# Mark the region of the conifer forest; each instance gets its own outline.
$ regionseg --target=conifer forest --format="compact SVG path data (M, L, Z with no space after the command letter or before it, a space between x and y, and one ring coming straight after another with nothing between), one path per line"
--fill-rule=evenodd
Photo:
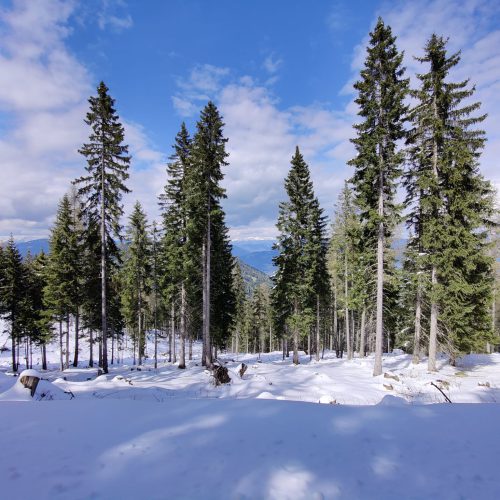
M380 16L363 40L361 69L353 82L356 119L350 130L351 156L347 162L348 176L336 178L329 204L321 203L307 148L298 143L280 160L285 174L272 243L272 271L266 275L235 255L229 224L231 191L223 181L232 168L231 139L218 100L205 99L193 124L181 118L162 166L162 189L155 202L159 218L138 200L126 211L124 197L135 197L129 177L135 160L112 84L100 81L80 117L88 137L78 148L81 168L60 198L48 233L48 251L22 253L15 232L0 245L0 412L4 427L1 489L12 498L174 498L499 498L500 490L495 458L500 452L495 426L500 416L499 232L498 193L482 169L482 153L489 136L486 118L491 111L478 100L474 74L464 74L463 56L446 34L432 33L416 54L401 50L397 32ZM406 68L409 60L419 68L414 78Z

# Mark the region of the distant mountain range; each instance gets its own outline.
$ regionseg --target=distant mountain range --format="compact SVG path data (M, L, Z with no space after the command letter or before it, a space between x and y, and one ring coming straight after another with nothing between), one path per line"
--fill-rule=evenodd
M17 246L20 253L24 257L29 253L36 255L42 252L49 253L49 239L37 239L25 242L16 242L16 246Z
M236 240L232 242L233 248L233 255L239 258L246 263L268 275L273 275L275 268L271 259L279 253L277 251L272 249L272 247L275 242L274 240Z
M272 273L273 268L271 259L275 252L270 250L273 242L243 241L233 246L233 253L239 262L245 284L246 293L250 295L253 289L263 283L271 287L272 283L269 274ZM49 253L49 243L48 239L39 239L23 242L17 242L16 244L23 258L30 252L33 256L42 252Z
M233 255L243 263L255 270L270 276L274 273L275 269L272 259L279 253L271 248L275 242L275 240L236 240L232 242L233 250ZM18 248L24 258L28 252L34 255L39 253L43 250L46 254L49 250L49 244L48 239L38 239L30 241L17 243ZM392 247L395 251L397 263L402 263L402 254L406 246L406 238L394 239Z

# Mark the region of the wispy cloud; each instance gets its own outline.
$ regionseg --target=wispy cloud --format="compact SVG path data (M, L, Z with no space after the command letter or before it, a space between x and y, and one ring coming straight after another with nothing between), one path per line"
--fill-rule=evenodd
M110 28L115 31L119 32L132 27L133 25L133 20L130 14L127 10L127 3L123 0L102 0L101 6L97 18L97 22L100 29L103 30Z

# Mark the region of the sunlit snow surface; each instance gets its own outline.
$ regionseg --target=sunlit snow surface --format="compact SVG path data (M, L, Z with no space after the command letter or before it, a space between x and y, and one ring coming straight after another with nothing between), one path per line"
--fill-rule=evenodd
M57 371L57 345L49 353L52 369L42 373L41 389L53 397L26 397L9 371L10 352L3 352L0 359L0 412L0 481L2 498L76 499L153 498L219 499L438 498L500 498L500 440L497 430L500 414L499 404L441 404L445 399L431 383L437 383L454 403L495 403L500 400L500 355L466 357L457 368L448 367L443 358L439 373L429 375L424 362L415 367L407 354L385 356L383 369L390 377L372 377L373 359L339 360L329 353L318 363L303 354L300 366L293 366L290 359L281 360L281 353L264 354L260 364L255 355L224 354L233 383L222 387L213 387L208 373L199 365L198 346L187 370L180 370L162 355L159 370L153 370L150 359L138 372L129 360L97 378L97 370L85 368L86 361L77 369ZM242 380L236 371L242 361L249 365ZM167 345L162 341L159 351L164 355Z

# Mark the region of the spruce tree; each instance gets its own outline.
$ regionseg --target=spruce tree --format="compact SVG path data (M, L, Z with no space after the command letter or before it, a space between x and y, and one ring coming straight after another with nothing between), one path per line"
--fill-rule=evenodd
M188 246L194 250L190 254L191 258L200 259L202 290L202 332L203 344L202 365L210 367L212 363L212 330L217 331L217 342L220 343L222 333L224 337L229 334L230 317L231 311L224 312L223 304L231 302L231 291L218 284L214 286L214 264L218 269L215 279L220 283L231 283L233 262L230 253L230 246L225 225L225 215L221 206L221 200L226 197L225 191L220 184L223 179L222 167L227 166L225 145L227 141L223 134L224 124L217 107L210 101L201 113L196 132L192 142L189 172L185 180L187 215L187 226ZM212 323L212 316L216 321ZM224 296L227 292L230 296Z
M163 219L164 235L162 244L163 254L163 272L162 287L166 303L174 312L170 314L175 318L175 302L180 304L179 316L180 320L180 358L178 367L183 370L186 366L185 346L188 327L188 315L196 309L195 300L197 287L199 283L197 271L189 266L191 259L188 253L187 242L188 209L186 197L186 178L189 174L191 147L191 139L184 122L177 135L172 154L167 165L167 172L168 180L160 199L160 204L163 209Z
M367 55L360 79L354 86L359 94L355 101L359 107L358 115L364 120L355 126L358 135L353 141L358 155L348 163L356 168L352 180L356 195L356 200L364 226L364 247L376 249L377 286L376 293L376 330L374 376L382 374L382 349L384 322L384 251L387 245L386 239L390 237L392 229L397 221L398 209L394 201L395 197L396 182L401 173L403 155L396 143L405 137L404 124L407 108L404 101L408 91L408 80L403 78L404 70L402 66L403 54L398 52L391 29L379 18L370 38Z
M430 281L429 359L428 366L430 371L436 371L438 328L443 332L452 361L459 354L483 348L492 338L490 315L492 284L492 259L487 250L487 231L493 212L493 191L490 184L480 175L478 162L485 139L485 132L475 127L485 119L485 115L473 115L480 107L480 103L470 103L475 88L469 88L469 81L448 82L448 74L460 61L460 54L447 55L445 40L433 34L425 46L425 55L417 60L429 66L429 72L418 75L421 87L412 94L418 101L411 115L413 125L409 139L409 166L406 177L408 192L407 201L411 208L408 222L414 233L418 253L417 268L426 278L418 282L415 312L415 341L420 330L421 303L426 283Z
M16 347L22 336L22 326L24 298L26 293L26 275L21 256L12 236L11 235L3 252L3 259L2 285L0 289L0 294L1 314L3 318L10 326L11 347L12 359L12 368L15 373L18 369L19 361L16 357Z
M59 205L55 223L50 235L50 250L46 274L46 284L44 292L44 301L47 309L46 315L59 322L61 369L67 368L69 364L69 319L71 314L76 316L80 299L80 279L81 269L80 250L70 198L65 194ZM63 349L62 321L66 321L66 345ZM63 350L66 357L63 360Z
M147 306L147 296L150 292L151 288L152 256L152 244L147 226L147 219L140 203L137 201L130 217L126 235L128 244L123 272L123 284L125 296L124 311L128 326L136 332L135 341L137 348L139 365L141 364L144 355L146 343L144 324Z
M107 336L108 332L107 319L107 289L109 285L109 269L113 260L118 258L118 249L114 238L120 238L120 218L123 213L121 200L122 194L128 192L125 182L129 176L127 172L130 161L128 154L128 146L124 145L124 129L114 108L114 101L109 94L106 86L102 81L97 89L97 96L89 98L90 109L84 122L91 127L89 143L85 143L79 151L87 160L87 174L74 182L79 186L78 195L83 199L83 210L87 215L92 224L97 224L100 230L101 311L102 351L102 366L104 373L108 373Z
M327 288L326 267L326 248L324 234L324 221L321 210L315 197L308 167L297 147L291 162L291 168L285 182L285 189L288 196L288 201L280 203L277 226L279 234L275 247L279 253L273 260L278 269L273 278L275 285L272 299L275 312L275 321L278 331L283 335L288 330L292 332L293 348L294 354L293 359L294 365L299 363L298 351L300 338L310 333L315 317L318 296L324 297Z

